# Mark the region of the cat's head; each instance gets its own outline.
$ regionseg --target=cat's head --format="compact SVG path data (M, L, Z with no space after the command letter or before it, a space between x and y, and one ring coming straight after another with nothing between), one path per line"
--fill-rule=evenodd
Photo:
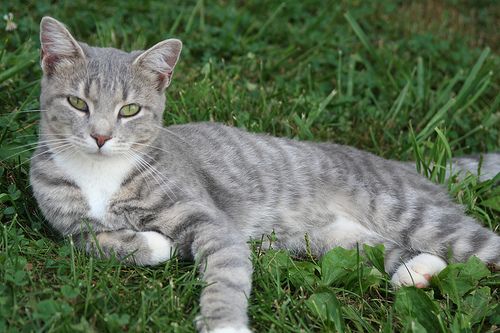
M41 135L52 148L59 146L68 147L93 156L109 156L124 154L134 148L138 150L155 139L160 129L165 102L165 90L170 84L174 68L181 52L182 44L178 39L167 39L144 51L135 51L128 53L117 49L92 47L84 43L76 41L62 23L50 17L43 17L40 28L42 78L40 103L42 111L41 122Z

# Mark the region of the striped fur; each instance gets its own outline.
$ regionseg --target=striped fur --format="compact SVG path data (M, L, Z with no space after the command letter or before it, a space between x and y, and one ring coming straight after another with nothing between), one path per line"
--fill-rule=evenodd
M89 252L109 256L113 254L124 260L144 265L154 265L168 259L174 246L181 257L199 262L201 275L207 284L201 295L201 313L196 323L201 332L248 332L247 301L250 294L252 269L247 241L275 231L278 239L276 246L298 253L306 251L305 234L314 253L319 256L337 245L352 249L358 243L386 245L386 270L393 274L394 285L413 283L413 277L401 271L402 263L407 262L421 286L444 266L444 260L451 251L454 260L462 261L473 255L489 263L500 265L500 237L464 214L462 207L453 202L442 187L432 183L418 174L411 165L384 159L351 147L327 143L313 143L253 134L219 124L201 123L162 128L162 116L165 105L164 89L168 85L180 51L180 42L157 43L153 51L126 53L120 50L95 48L75 41L60 22L45 17L41 24L44 75L42 80L40 136L38 149L31 163L31 183L35 197L48 222L64 235L74 235ZM134 117L118 118L119 107L130 103L142 105L141 111ZM66 100L71 94L88 102L89 112L76 111ZM487 162L482 174L490 176L498 173L499 163ZM113 137L100 149L90 134L107 135ZM89 229L96 233L98 244L88 235ZM486 161L499 156L486 155Z

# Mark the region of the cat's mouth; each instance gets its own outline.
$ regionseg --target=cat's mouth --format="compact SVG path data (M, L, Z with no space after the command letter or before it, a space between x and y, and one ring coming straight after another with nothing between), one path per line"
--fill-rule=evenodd
M112 151L110 150L106 150L101 148L102 149L97 149L92 155L97 157L100 158L109 158L117 155Z
M77 149L86 155L94 157L102 158L109 157L116 155L115 148L114 150L113 144L114 142L109 138L95 138L90 136L82 142L78 142Z
M100 148L94 145L84 145L86 146L81 146L77 148L80 152L87 156L94 158L108 158L113 156L116 155L114 151L108 147L102 147Z

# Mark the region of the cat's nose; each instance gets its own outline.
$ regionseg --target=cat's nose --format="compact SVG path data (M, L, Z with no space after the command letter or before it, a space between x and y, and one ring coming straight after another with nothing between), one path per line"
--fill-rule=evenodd
M90 136L95 139L96 142L99 148L100 148L104 145L106 141L110 140L112 137L110 136L94 134L91 134Z

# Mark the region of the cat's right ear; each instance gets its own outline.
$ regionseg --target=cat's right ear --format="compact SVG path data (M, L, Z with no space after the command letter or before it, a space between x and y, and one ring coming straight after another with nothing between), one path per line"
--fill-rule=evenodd
M40 25L41 60L42 68L45 74L50 74L55 70L58 65L66 64L70 64L76 60L86 58L81 47L62 23L51 17L46 16L42 18Z

